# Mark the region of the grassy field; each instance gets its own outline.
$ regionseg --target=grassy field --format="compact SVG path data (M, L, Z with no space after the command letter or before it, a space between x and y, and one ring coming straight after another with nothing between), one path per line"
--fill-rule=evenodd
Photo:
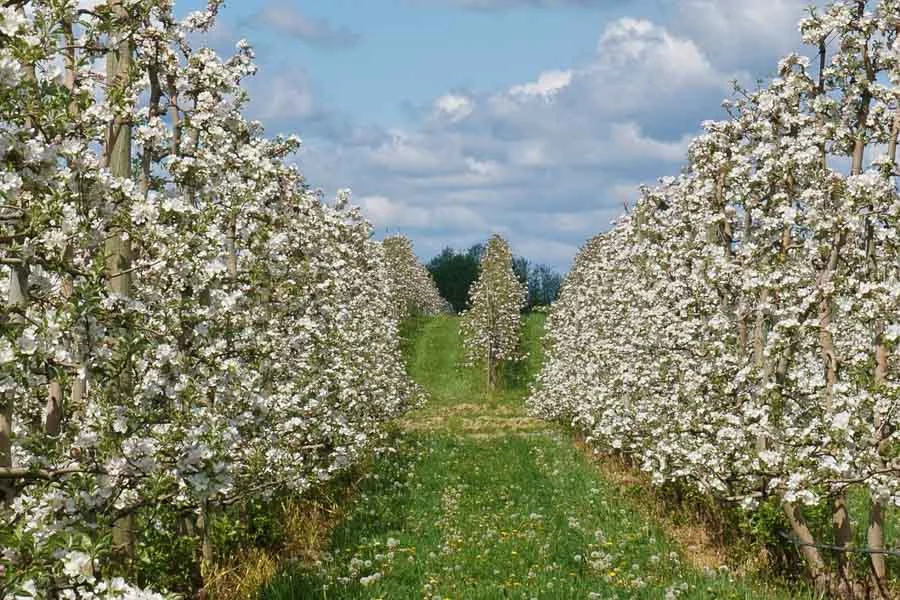
M523 344L529 358L504 372L504 389L492 394L485 391L481 372L460 367L461 350L456 318L444 316L420 320L408 328L407 354L410 373L430 394L430 403L403 421L390 446L379 454L333 535L326 552L315 565L298 566L282 574L261 593L262 600L313 599L533 599L654 599L691 598L754 599L799 597L717 568L702 570L690 565L683 550L635 501L602 477L599 470L574 446L569 434L526 416L523 405L528 383L539 367L543 315L533 315L526 321Z

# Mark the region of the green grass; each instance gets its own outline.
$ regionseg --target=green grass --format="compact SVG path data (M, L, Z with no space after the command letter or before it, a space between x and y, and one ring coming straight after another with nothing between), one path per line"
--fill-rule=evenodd
M407 324L404 331L407 369L411 377L429 393L428 410L434 410L446 406L466 402L470 402L474 399L484 400L486 395L476 370L462 366L463 357L458 318L446 314L433 317L419 317Z
M689 566L682 550L621 491L605 481L563 431L526 417L522 406L527 385L539 367L543 315L532 315L525 324L523 349L529 352L528 360L503 370L504 389L491 394L484 389L481 371L458 366L461 355L457 319L445 316L419 320L406 329L409 373L432 395L429 404L406 420L403 428L377 457L340 525L335 529L326 555L315 565L299 565L283 574L260 594L263 600L316 599L324 600L433 598L465 600L515 598L532 599L707 598L740 599L789 598L784 591L734 576L726 570L702 572Z

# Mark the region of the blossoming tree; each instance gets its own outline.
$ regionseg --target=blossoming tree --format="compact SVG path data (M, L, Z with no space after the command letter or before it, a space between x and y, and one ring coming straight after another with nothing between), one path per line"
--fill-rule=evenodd
M207 8L176 19L172 0L109 0L85 9L78 0L24 0L0 3L0 262L5 266L0 288L6 300L0 319L0 484L6 501L0 509L0 593L4 597L159 598L170 540L189 540L203 566L216 556L209 524L219 511L288 491L299 494L352 464L381 436L381 423L402 413L416 395L400 360L392 287L380 246L371 240L371 229L343 193L334 208L324 206L286 159L300 143L294 138L265 139L261 125L242 116L248 98L241 81L255 72L252 49L243 41L225 61L208 49L190 47L193 33L211 28L221 1L209 0Z
M817 586L847 595L887 597L884 529L885 507L900 505L900 460L897 425L900 402L900 261L896 153L900 120L899 3L858 0L834 3L802 20L801 31L817 60L791 54L779 63L777 77L756 92L742 90L726 106L730 119L705 123L705 133L692 142L686 172L645 191L634 210L582 249L549 322L549 356L530 404L535 412L582 428L596 447L632 456L659 483L678 481L752 510L761 503L777 503ZM865 527L868 569L856 573L847 550L854 545L853 517ZM824 540L806 523L810 508L828 506L834 527ZM851 516L848 495L856 489L869 496L866 510ZM834 563L817 546L824 543L836 548Z
M526 290L513 271L512 262L513 258L507 242L500 235L494 235L489 240L482 255L480 276L469 290L470 307L462 316L460 327L468 363L484 365L488 388L496 386L497 369L500 362L517 358L521 326L521 312L526 302Z
M382 243L390 279L392 283L395 308L398 320L410 314L436 314L445 310L447 303L441 296L430 273L414 254L412 242L403 235L395 235L386 238Z

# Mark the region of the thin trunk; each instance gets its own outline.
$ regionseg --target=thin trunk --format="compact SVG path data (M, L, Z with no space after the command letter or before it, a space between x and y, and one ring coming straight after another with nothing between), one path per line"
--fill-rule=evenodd
M884 550L884 537L885 509L884 503L871 497L869 523L867 531L867 546L873 550ZM870 557L872 570L872 577L873 587L885 598L889 597L884 592L886 585L886 563L884 554L872 553Z
M764 353L767 341L767 328L765 308L760 306L757 310L753 333L753 352L754 364L758 369L762 370L765 362L764 357ZM759 304L765 306L768 302L770 292L768 288L764 288L760 291L759 300Z
M747 302L743 301L739 309L738 328L738 342L739 346L738 350L741 360L746 357L750 340L749 326L750 308ZM742 244L746 245L751 243L753 235L752 230L753 223L751 212L752 208L748 201L745 205L743 225L743 231Z
M151 120L159 116L162 112L160 105L162 97L162 88L159 79L159 70L157 65L153 65L149 68L150 94L148 114ZM141 163L140 186L142 194L146 197L149 191L151 183L151 171L153 162L155 158L152 148L145 147L141 155Z
M825 270L820 274L819 283L822 295L819 308L820 344L825 363L826 381L826 403L831 411L833 389L838 379L839 361L836 352L831 326L833 319L833 310L830 293L825 291L831 285L839 263L841 250L846 238L843 232L835 232L828 264ZM840 584L848 593L852 589L850 568L851 563L845 549L851 545L852 533L845 490L841 490L833 500L832 518L834 531L834 544L837 549L837 571ZM853 150L850 176L859 176L863 169L869 114L872 96L867 86L862 92L857 118L856 139ZM862 56L869 86L875 82L875 76L871 64L867 39ZM862 16L865 2L858 2L858 17Z
M805 561L811 577L818 592L825 592L828 588L825 564L819 551L815 546L815 540L799 508L793 504L785 502L782 507L794 534L800 544L798 548Z
M232 282L236 282L238 272L237 249L237 235L236 231L237 223L237 219L233 216L230 221L226 239L227 263L227 271Z
M60 434L63 407L62 406L62 388L61 383L54 378L49 385L47 401L45 406L44 425L45 434L56 437Z
M15 392L4 394L0 408L0 468L13 468L12 445L13 423L15 409ZM11 265L8 289L7 306L18 311L25 311L29 303L28 289L29 267L23 256L22 263ZM0 482L0 494L5 502L10 502L15 497L16 489L12 481ZM36 78L33 65L29 65L25 70L25 80L29 85L36 86ZM10 323L20 327L25 321L24 316L13 313L10 317ZM35 126L34 119L29 116L26 120L26 126L32 130ZM19 209L24 209L20 201Z
M739 314L737 326L738 338L738 351L739 357L744 358L746 354L749 337L747 320L748 318L746 307L741 306L739 310Z
M201 539L201 577L205 583L213 567L215 557L214 550L210 533L210 513L208 503L204 502L197 518L197 530Z
M838 549L836 553L837 569L840 589L848 591L852 588L850 565L850 557L847 552L840 549L849 547L852 537L852 530L850 522L849 510L846 493L841 491L834 499L832 506L832 514L835 545Z
M764 288L760 290L759 305L754 326L754 340L753 355L755 368L761 372L762 384L761 388L765 390L770 382L774 371L776 372L776 380L780 386L783 382L783 377L778 377L778 370L787 371L788 357L783 353L776 359L773 355L766 361L765 350L768 339L768 330L769 326L766 312L768 309L764 307L770 301L771 293L770 288ZM782 231L778 260L782 265L786 259L791 240L791 227L785 226ZM764 433L757 437L757 451L761 453L769 448L770 438ZM763 476L760 481L760 489L765 495L768 482Z
M872 550L884 550L885 546L884 534L885 504L881 499L870 497L869 522L867 532L867 543ZM876 393L880 393L887 381L889 353L883 339L884 329L884 321L880 319L876 322L874 350L875 360L874 377ZM884 590L886 574L885 554L873 553L870 557L874 587L880 591ZM897 139L900 134L900 107L896 108L888 149L888 157L890 161L892 173L896 171ZM875 443L880 451L884 444L884 415L876 408L874 415ZM867 263L875 274L875 259L874 232L870 230L867 234L869 238Z
M70 94L70 100L68 108L69 115L73 117L77 116L78 108L74 93L76 85L77 57L73 24L70 19L65 19L62 23L65 63L64 84ZM62 385L58 378L53 378L49 385L44 417L44 431L51 436L59 436L61 429L61 423L64 409ZM70 276L64 274L62 286L63 297L68 300L74 292L74 285ZM71 259L72 253L71 245L67 245L63 252L63 261L67 262Z
M14 413L14 393L5 394L0 412L0 468L13 468L12 451L12 432ZM28 267L24 265L11 265L8 292L7 307L23 310L28 306ZM5 502L11 502L15 495L15 486L12 480L6 480L0 483L0 492ZM11 322L21 324L24 320L20 315L14 314L10 318Z
M106 270L110 291L115 294L126 297L131 295L131 280L132 248L130 238L125 231L115 228L110 231L105 245L106 259ZM132 134L130 124L117 117L111 125L105 154L111 174L115 177L130 178L132 174L131 161ZM107 53L107 84L110 88L127 85L132 62L132 50L130 42L126 37ZM124 555L130 557L134 556L134 515L129 515L118 520L113 527L113 545ZM130 380L129 366L126 366L117 387L120 394L125 395L129 394ZM121 4L121 0L110 0L109 4L118 18L124 19L128 16Z
M181 135L182 127L179 109L178 108L178 99L177 90L174 77L170 75L167 79L167 91L169 103L169 117L172 129L171 151L172 157L179 156L180 152Z
M817 92L818 97L825 94L825 74L827 51L826 40L828 39L824 36L819 42L818 52L819 50L819 63L818 83ZM827 150L825 137L823 134L819 146L821 166L823 170L827 169ZM820 126L824 126L824 118L820 117L819 122Z

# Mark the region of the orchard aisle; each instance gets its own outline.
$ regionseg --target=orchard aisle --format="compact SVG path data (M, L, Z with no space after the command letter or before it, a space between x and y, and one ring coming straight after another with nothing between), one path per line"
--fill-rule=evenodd
M431 393L430 404L405 420L391 447L378 458L317 568L287 573L262 594L266 600L304 599L435 598L450 599L538 598L545 599L781 598L787 595L732 578L727 572L702 572L686 565L682 551L598 473L574 447L568 435L526 415L523 405L526 382L539 366L542 317L535 314L526 323L525 343L531 356L517 371L505 373L505 392L485 395L478 374L458 367L461 351L456 318L437 317L421 321L408 343L410 374Z

